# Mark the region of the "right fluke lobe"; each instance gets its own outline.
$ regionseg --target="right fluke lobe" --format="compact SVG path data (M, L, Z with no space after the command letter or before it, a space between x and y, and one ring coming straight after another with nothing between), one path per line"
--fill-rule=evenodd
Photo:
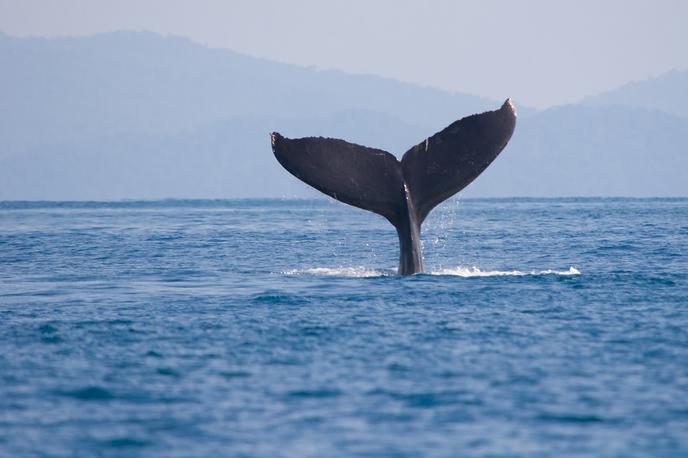
M516 112L510 98L506 100L499 110L487 112L466 117L453 123L441 131L419 143L404 154L402 162L404 177L416 206L421 223L435 206L460 191L469 184L493 162L509 141L515 128Z
M275 132L271 134L273 153L282 166L299 179L328 195L345 203L380 214L389 220L397 230L400 242L400 262L399 273L404 275L422 272L422 258L419 235L421 224L433 208L468 185L494 161L510 139L516 125L516 111L511 99L507 99L500 109L462 118L408 150L400 162L390 153L337 139L318 137L288 139Z

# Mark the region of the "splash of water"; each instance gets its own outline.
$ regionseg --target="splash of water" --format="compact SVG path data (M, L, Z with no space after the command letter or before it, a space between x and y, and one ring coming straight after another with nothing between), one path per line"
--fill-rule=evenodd
M521 276L556 275L562 275L564 276L577 275L581 274L579 270L572 266L568 270L560 271L550 269L537 271L521 271L517 270L503 271L497 270L483 271L477 267L464 267L460 266L456 268L451 268L441 269L429 273L432 275L455 276L464 277L481 277L504 276Z
M582 274L579 270L573 266L566 270L561 271L552 269L527 271L513 270L504 271L496 270L483 271L477 267L466 267L461 266L454 268L448 268L440 269L428 272L426 274L437 276L455 276L467 278L472 277L518 276L529 276L552 275L569 276ZM346 277L363 278L396 275L396 271L392 269L388 270L380 270L363 267L337 267L333 268L323 267L313 267L315 268L297 269L289 270L281 273L288 275L304 275L325 276Z
M366 277L376 277L396 274L396 271L385 271L372 269L364 267L338 267L334 268L320 267L314 267L316 268L296 269L289 270L283 273L287 275L305 275L328 276L351 277L361 278Z

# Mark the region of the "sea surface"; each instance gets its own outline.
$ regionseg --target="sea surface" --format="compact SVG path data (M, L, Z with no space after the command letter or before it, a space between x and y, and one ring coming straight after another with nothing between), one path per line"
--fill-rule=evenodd
M289 457L688 457L688 199L570 199L454 199L434 210L422 232L427 273L408 277L397 276L398 244L394 229L381 217L329 200L287 200L0 203L0 457L142 456Z

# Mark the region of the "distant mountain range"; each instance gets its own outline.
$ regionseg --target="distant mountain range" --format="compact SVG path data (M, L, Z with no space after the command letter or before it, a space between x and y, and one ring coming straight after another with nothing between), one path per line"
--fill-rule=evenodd
M672 70L660 76L643 81L631 82L617 89L583 99L582 104L589 106L621 106L641 108L660 111L688 119L688 71L680 71Z
M434 89L378 77L300 67L253 58L227 50L211 49L178 37L165 37L150 33L120 32L77 38L16 38L0 35L0 199L96 200L111 199L275 197L319 195L281 169L271 154L268 133L275 130L292 137L311 135L331 136L385 149L400 156L404 151L459 117L499 107L502 101ZM578 104L538 111L519 106L519 120L513 140L499 159L465 193L472 196L688 196L686 140L688 133L688 72L674 72L583 100Z

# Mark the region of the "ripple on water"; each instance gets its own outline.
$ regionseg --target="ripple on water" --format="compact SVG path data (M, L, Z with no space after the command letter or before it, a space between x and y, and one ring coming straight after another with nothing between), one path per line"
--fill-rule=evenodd
M252 298L252 302L257 304L274 305L302 305L308 302L304 297L297 295L282 294L277 292L267 292L254 295Z
M566 414L542 413L537 415L537 419L546 422L566 423L579 424L591 424L608 422L609 420L597 415L591 414L576 414L572 413Z
M323 388L324 389L298 390L292 391L288 393L288 396L292 398L313 399L317 399L332 398L341 396L342 392L340 390Z
M64 391L57 393L63 396L83 401L109 401L114 399L117 397L113 393L105 388L98 386L87 386L79 389Z
M115 437L117 438L108 439L102 442L103 445L109 448L119 449L140 448L146 447L151 445L153 443L151 441L139 438L131 437Z

